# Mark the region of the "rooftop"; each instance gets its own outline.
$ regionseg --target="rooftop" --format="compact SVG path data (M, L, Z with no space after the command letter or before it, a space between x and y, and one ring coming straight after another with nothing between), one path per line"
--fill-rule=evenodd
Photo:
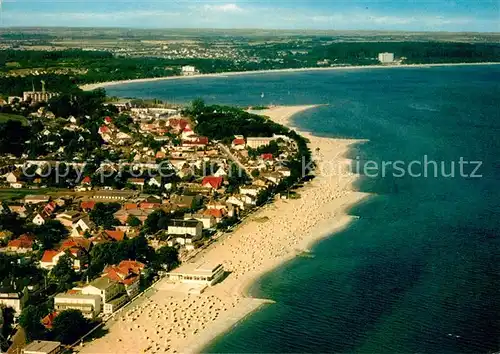
M169 226L178 227L197 227L200 222L201 221L195 220L188 220L172 219L169 224Z
M105 290L117 283L115 282L110 279L106 277L101 277L97 279L96 279L89 284L89 285L99 289L101 290Z
M197 275L210 276L220 267L223 265L219 263L208 262L203 263L185 263L180 267L175 269L170 272L172 274L192 274Z
M23 349L24 353L50 353L54 351L61 346L61 342L49 341L44 341L36 340L29 344Z
M64 298L83 299L91 299L93 300L100 299L100 296L98 295L88 294L74 293L70 293L69 291L66 293L61 293L56 295L55 298L56 299Z

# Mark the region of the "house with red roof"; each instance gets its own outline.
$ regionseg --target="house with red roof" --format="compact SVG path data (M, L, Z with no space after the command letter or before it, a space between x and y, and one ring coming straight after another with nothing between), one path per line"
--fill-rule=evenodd
M245 149L246 145L245 139L242 136L238 136L240 137L237 137L232 141L231 148L237 150L241 150Z
M61 257L65 254L69 256L73 259L73 267L76 271L80 271L84 266L83 262L86 261L86 257L88 254L93 243L89 240L81 238L71 238L66 240L65 240L57 250L45 250L42 256L40 263L40 267L46 269L50 270L56 265Z
M273 161L274 159L273 155L270 153L263 153L265 154L261 154L261 156L260 156L262 160L267 161Z
M94 209L96 204L96 202L94 201L85 201L80 204L81 209L87 212L88 212Z
M194 135L194 131L192 129L189 124L187 125L186 125L182 131L181 137L184 139L185 139L191 136L192 135Z
M101 136L102 139L106 142L108 142L112 140L112 132L110 128L108 126L104 125L102 126L100 126L98 132Z
M23 234L17 238L12 240L8 242L7 247L7 252L24 253L30 252L32 251L35 240L35 239L34 235L30 234Z
M115 242L124 240L126 235L124 231L116 230L105 230L101 232L100 232L95 236L90 239L91 240L93 244L98 244L110 242Z
M45 250L40 261L40 267L46 269L52 269L57 263L59 259L59 257L63 255L65 253L58 250Z
M142 201L139 205L139 208L142 209L157 209L161 207L162 205L161 203L143 202Z
M188 121L184 119L172 118L168 120L168 126L178 133L183 131L189 123Z
M112 122L112 118L108 116L107 115L104 119L104 123L107 124L111 124Z
M90 176L85 176L80 183L80 185L74 189L78 190L76 191L88 191L92 189L92 185L91 187L92 181Z
M43 212L46 216L48 216L52 215L55 211L57 207L57 204L53 201L51 201L44 207Z
M105 134L111 134L111 129L108 127L103 125L99 127L98 133L102 135Z
M207 176L203 178L201 185L206 188L219 189L222 185L223 181L223 177Z
M182 141L182 147L204 147L208 145L209 141L210 140L206 137L196 137L196 138Z
M213 208L211 209L207 209L203 211L203 215L210 216L214 217L217 223L219 223L225 217L226 213L225 209L217 209Z
M47 329L52 329L53 323L58 314L56 311L50 313L41 320L42 325Z
M125 260L116 265L110 266L105 268L104 271L103 276L113 281L124 285L127 295L131 298L138 294L139 292L140 275L144 270L146 266L142 263L137 261L131 260Z
M161 151L157 151L155 155L155 158L158 159L165 159L166 157L166 153L160 150Z
M122 208L122 209L126 210L135 209L138 207L137 203L125 203Z
M104 230L104 233L111 239L115 241L120 241L124 240L125 236L125 232L116 230Z
M145 183L145 179L143 178L129 178L127 181L127 183L133 185L138 186L142 188L143 188Z

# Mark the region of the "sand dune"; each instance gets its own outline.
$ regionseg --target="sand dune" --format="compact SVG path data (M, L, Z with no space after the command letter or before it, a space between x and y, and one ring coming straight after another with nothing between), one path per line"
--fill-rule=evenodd
M247 297L247 288L259 277L312 246L315 242L348 225L353 219L345 213L348 207L364 198L366 194L353 191L351 187L357 176L352 174L334 175L323 173L320 167L318 177L299 191L300 199L280 200L257 211L232 233L226 235L197 256L197 261L220 261L231 274L221 283L196 296L177 291L177 287L163 279L156 287L156 292L150 297L134 307L123 312L118 319L109 325L109 334L79 349L83 353L187 353L200 352L212 339L228 330L244 317L269 301ZM348 163L343 156L351 145L359 141L316 137L308 133L302 132L310 141L310 147L320 166L322 162ZM314 106L295 106L291 107L277 107L260 112L287 126L291 115Z

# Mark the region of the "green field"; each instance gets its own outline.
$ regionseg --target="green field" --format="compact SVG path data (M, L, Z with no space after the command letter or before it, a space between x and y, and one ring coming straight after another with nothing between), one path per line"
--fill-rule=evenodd
M22 122L23 124L27 124L27 119L24 117L19 115L3 113L0 113L0 122L4 122L10 120L18 120Z
M27 195L32 195L49 194L54 197L57 197L57 195L63 195L75 193L73 191L66 189L51 188L29 189L25 188L21 189L3 188L0 191L0 201L6 201L19 199L23 198Z

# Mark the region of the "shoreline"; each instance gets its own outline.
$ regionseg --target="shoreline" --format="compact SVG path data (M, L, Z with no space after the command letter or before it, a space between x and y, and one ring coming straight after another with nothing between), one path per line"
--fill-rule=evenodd
M98 83L86 84L78 86L85 91L90 91L98 88L102 88L127 84L155 82L159 81L176 80L223 77L275 73L302 72L324 71L347 70L373 69L404 68L416 68L458 66L471 66L494 65L500 65L500 62L480 62L478 63L451 63L417 64L407 64L397 65L393 64L387 65L362 65L350 66L328 67L295 68L285 69L260 70L204 74L200 74L188 76L172 76L149 78L145 78L124 80L110 81Z
M110 325L108 334L78 349L82 353L162 352L195 353L201 352L215 340L229 331L246 317L263 306L272 306L272 300L252 298L248 291L264 275L285 264L332 234L348 227L355 218L346 213L350 207L368 197L368 194L352 190L352 185L358 175L325 175L317 168L316 178L297 191L300 195L300 199L278 200L257 210L244 220L234 232L228 233L195 257L194 261L220 261L230 273L227 278L199 295L187 295L180 284L172 284L165 278L156 285L156 293L143 303L121 313ZM293 128L309 140L309 146L318 164L322 161L344 163L350 161L344 157L352 145L364 142L357 140L319 137ZM293 129L290 119L296 114L318 106L280 106L258 112L281 124Z

